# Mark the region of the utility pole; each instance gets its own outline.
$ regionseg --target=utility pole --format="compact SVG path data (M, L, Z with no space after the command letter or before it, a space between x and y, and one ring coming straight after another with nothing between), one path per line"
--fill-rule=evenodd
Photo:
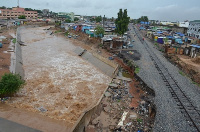
M18 6L17 6L19 9L19 0L18 1Z
M105 16L104 14L103 21L103 29L105 25Z

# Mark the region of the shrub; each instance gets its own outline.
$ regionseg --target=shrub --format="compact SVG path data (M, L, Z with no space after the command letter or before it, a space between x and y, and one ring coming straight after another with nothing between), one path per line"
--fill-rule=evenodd
M3 75L1 80L0 81L0 97L11 96L19 90L24 83L24 81L20 79L20 76L15 74L9 73L10 74L5 74Z
M15 37L12 41L15 45L16 42L16 39Z

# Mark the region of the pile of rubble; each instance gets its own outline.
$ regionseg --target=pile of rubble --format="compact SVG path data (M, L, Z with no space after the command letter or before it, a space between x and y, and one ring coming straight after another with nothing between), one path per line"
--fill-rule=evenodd
M130 85L133 81L133 80L128 78L122 77L116 77L116 78L112 80L112 82L107 90L104 95L104 97L101 102L100 107L92 117L90 122L88 126L86 127L86 131L119 131L151 131L153 128L155 113L154 108L152 108L152 104L150 100L153 98L149 99L149 97L150 97L146 91L143 91L139 88L141 88L143 83L135 83L134 87ZM130 91L134 91L133 90L137 91L138 96L137 96ZM130 104L138 104L134 106ZM137 101L138 102L134 102L132 101ZM139 99L134 99L137 98Z

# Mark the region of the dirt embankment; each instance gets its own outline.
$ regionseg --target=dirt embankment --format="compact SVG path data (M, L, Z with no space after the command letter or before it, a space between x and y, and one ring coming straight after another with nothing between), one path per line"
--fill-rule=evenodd
M169 57L171 58L170 60L176 64L177 64L179 68L183 71L195 82L199 84L200 84L200 57L195 58L191 58L188 56L180 55L177 55Z
M0 49L0 78L1 80L1 76L5 74L5 73L9 73L10 72L9 70L10 64L10 60L11 54L7 51L10 50L10 43L13 38L10 34L15 34L16 30L17 29L11 29L9 30L4 30L0 32L0 36L3 36L7 38L5 40L4 38L1 42L0 40L0 43L3 43L3 47L1 48Z

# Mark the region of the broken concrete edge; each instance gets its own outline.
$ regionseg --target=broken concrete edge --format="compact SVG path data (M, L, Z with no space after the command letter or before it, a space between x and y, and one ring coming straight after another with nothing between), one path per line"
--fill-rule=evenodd
M144 90L148 92L150 93L148 94L151 94L155 99L156 94L155 96L155 92L154 89L151 88L139 77L140 76L135 73L134 75L136 79L140 82L142 82L143 86L144 85L146 86L141 89ZM156 112L157 110L156 104L154 104L154 99L153 102L150 102L151 106L155 109Z
M82 114L79 118L76 123L71 130L73 131L71 132L82 132L84 128L84 127L88 125L92 115L92 113L93 115L96 109L97 108L101 105L102 104L100 104L104 96L104 95L108 89L109 88L109 84L107 87L103 92L103 93L100 98L96 104L97 105L94 105L91 109L91 107L86 110L85 113ZM113 79L114 79L119 67L119 66L118 64L113 73L113 78L112 76L111 83ZM88 120L87 122L86 119ZM86 118L90 118L88 119Z

